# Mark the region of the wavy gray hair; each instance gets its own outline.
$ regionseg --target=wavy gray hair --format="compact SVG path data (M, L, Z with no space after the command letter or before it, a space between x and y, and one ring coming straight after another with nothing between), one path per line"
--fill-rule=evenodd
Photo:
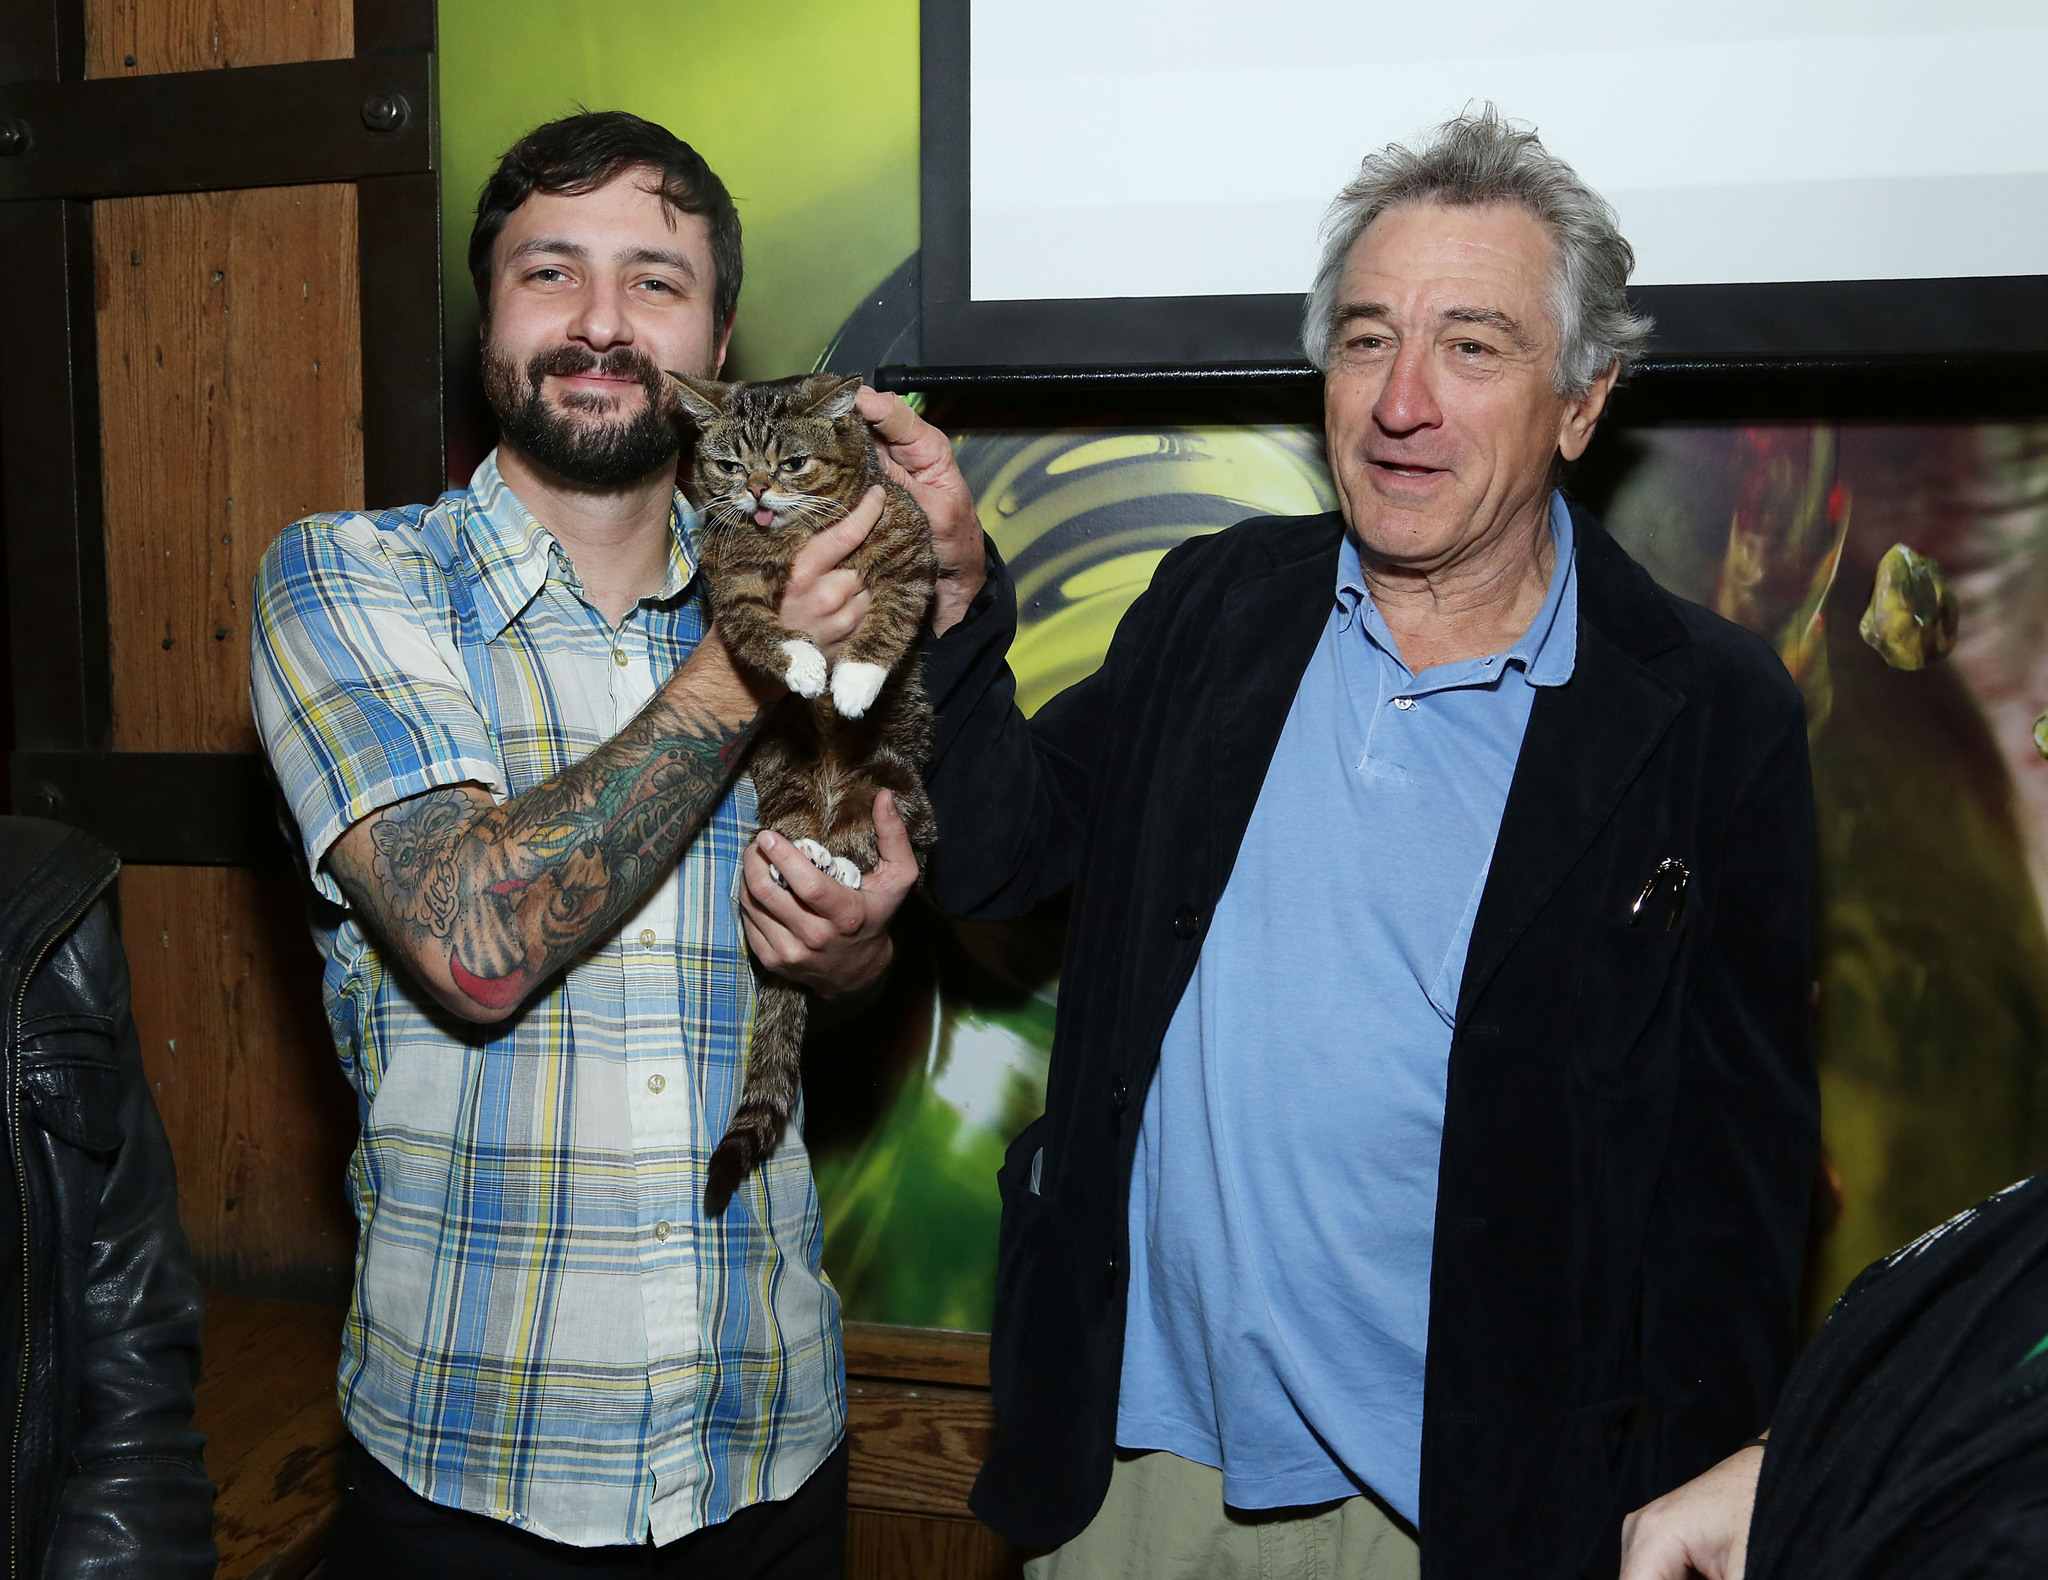
M1545 150L1534 128L1505 120L1491 102L1443 124L1418 148L1394 143L1363 159L1356 177L1337 195L1323 221L1319 266L1305 305L1303 347L1316 367L1326 370L1336 328L1337 290L1351 247L1375 218L1399 204L1426 200L1455 207L1518 202L1546 226L1556 244L1551 306L1560 338L1552 379L1560 395L1581 396L1614 364L1624 373L1643 350L1653 322L1630 309L1625 290L1635 259L1610 205L1583 182L1568 164Z

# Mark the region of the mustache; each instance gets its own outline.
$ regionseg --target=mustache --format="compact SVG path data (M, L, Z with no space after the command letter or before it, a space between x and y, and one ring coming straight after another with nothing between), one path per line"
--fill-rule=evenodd
M609 377L631 378L640 384L651 400L659 400L664 381L662 372L646 354L632 347L616 347L601 356L584 347L561 345L537 352L528 362L526 371L531 388L537 394L543 381L550 376L566 377L593 374Z

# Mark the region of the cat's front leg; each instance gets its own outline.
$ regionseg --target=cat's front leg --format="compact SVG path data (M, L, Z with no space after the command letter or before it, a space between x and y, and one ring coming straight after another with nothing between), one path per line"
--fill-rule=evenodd
M780 681L806 700L819 696L827 687L830 667L822 651L808 638L784 625L778 615L779 589L771 587L766 577L758 573L724 576L717 585L718 628L739 661Z
M859 719L873 703L889 673L889 667L876 662L857 660L842 660L831 670L830 683L834 708L845 719Z
M830 674L834 708L847 720L862 717L874 702L892 670L907 652L931 599L930 579L906 579L883 582L872 587L873 601L861 625L848 640Z
M782 642L779 647L787 662L783 676L786 685L800 696L809 699L819 696L826 688L829 671L828 663L821 651L804 637L793 637Z

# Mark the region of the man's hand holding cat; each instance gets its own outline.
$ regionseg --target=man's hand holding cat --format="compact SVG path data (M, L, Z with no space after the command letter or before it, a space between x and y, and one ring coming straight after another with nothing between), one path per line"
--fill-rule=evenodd
M943 432L919 416L901 397L862 387L858 395L858 411L875 435L878 451L890 476L906 487L929 520L941 571L931 617L933 634L942 634L962 619L985 581L986 563L982 531L972 495L959 470L951 442Z
M891 796L883 791L873 805L879 860L857 889L847 888L821 872L785 838L764 830L745 853L741 910L748 946L762 966L827 998L854 993L874 983L888 967L894 952L888 924L919 876L914 852ZM778 883L770 863L787 885Z
M860 546L881 516L884 494L879 486L870 489L842 520L816 533L794 556L778 613L783 624L806 639L782 644L789 660L786 682L803 697L814 697L824 689L831 661L842 644L855 632L868 610L872 597L859 572L843 562Z

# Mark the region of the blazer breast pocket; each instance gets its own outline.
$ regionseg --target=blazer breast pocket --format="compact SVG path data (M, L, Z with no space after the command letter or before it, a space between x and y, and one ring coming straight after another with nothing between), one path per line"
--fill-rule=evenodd
M1677 1026L1673 1017L1658 1018L1659 1010L1677 986L1676 963L1687 931L1639 928L1612 921L1600 921L1589 938L1581 956L1567 1024L1566 1044L1578 1083L1607 1096L1627 1096L1659 1085L1676 1071Z

